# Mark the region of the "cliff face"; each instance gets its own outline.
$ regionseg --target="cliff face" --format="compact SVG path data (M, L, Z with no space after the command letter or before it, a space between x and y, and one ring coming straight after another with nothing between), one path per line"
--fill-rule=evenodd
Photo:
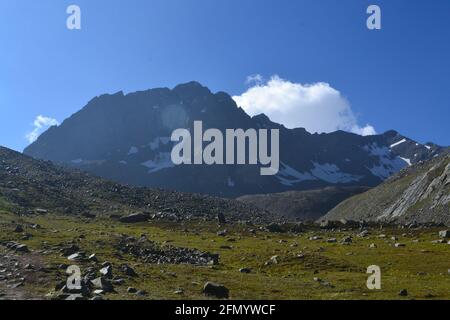
M400 223L429 222L443 223L450 226L450 155L445 155L426 162L418 164L402 171L379 186L363 194L348 199L329 212L322 220L337 220L341 219L354 220L391 221Z

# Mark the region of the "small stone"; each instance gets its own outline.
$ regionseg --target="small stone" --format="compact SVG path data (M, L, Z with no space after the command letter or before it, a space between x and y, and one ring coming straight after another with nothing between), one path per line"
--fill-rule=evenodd
M108 265L110 266L107 266L101 269L100 272L103 276L109 279L113 278L112 267L112 266Z
M33 270L34 268L35 267L31 264L28 264L24 266L24 269L29 270Z
M68 260L73 261L81 261L85 258L84 257L81 253L76 253L74 254L73 254L67 257Z
M125 264L121 266L121 271L126 275L132 277L137 277L138 275L133 268L126 264Z
M29 252L29 250L27 246L23 244L19 244L21 245L18 245L15 249L16 252L27 253Z
M148 292L144 290L140 290L136 292L136 295L141 296L147 296L148 294Z
M96 254L92 254L88 257L88 261L94 262L98 262L98 260L96 256Z
M450 230L444 230L439 232L439 237L442 238L450 238Z
M346 237L344 237L341 242L345 244L349 244L353 242L352 237L348 236Z
M251 269L247 268L242 268L238 271L241 273L247 273L245 274L251 273Z
M127 290L128 293L132 293L133 294L137 292L138 290L137 289L133 287L129 287Z
M113 291L113 287L111 283L106 279L104 277L100 277L91 281L91 282L96 289L100 289L106 292L111 292Z
M405 247L405 244L401 243L397 243L394 245L396 248Z
M227 230L221 230L223 231L219 231L217 232L217 236L223 237L227 235Z
M278 262L279 256L275 255L276 256L272 256L270 260L270 262L274 264L278 264Z
M408 291L406 289L402 289L399 293L399 296L404 296L402 297L407 296L408 296Z

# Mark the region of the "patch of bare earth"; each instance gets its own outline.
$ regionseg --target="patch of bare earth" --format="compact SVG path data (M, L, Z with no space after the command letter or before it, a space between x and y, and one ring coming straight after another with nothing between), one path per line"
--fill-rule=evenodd
M47 271L44 266L42 257L36 253L30 253L18 254L13 251L9 250L4 247L0 246L0 300L29 300L44 299L45 297L36 293L31 288L38 288L48 283Z

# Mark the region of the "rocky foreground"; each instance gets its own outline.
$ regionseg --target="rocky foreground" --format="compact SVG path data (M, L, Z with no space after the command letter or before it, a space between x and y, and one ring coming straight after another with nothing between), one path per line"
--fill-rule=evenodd
M19 216L0 209L0 299L128 300L167 299L450 299L450 231L440 226L413 226L405 227L384 225L327 222L321 225L287 224L254 225L250 224L227 224L197 220L182 221L156 220L140 222L123 222L98 218L84 218L48 214ZM382 290L369 290L366 285L367 267L376 264L382 269ZM78 284L72 276L76 270L80 271Z

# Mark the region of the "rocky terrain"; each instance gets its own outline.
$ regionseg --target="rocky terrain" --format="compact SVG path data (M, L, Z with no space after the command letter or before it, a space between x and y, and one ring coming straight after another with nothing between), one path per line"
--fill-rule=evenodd
M161 88L126 94L103 95L93 99L81 110L67 119L59 126L52 127L40 136L38 140L25 149L25 154L68 166L82 169L111 180L138 186L158 187L166 189L228 197L237 197L243 195L317 189L329 186L376 186L393 174L410 165L430 159L445 149L432 143L421 144L394 131L389 131L384 134L364 137L343 131L326 134L311 134L300 128L290 130L272 121L264 115L249 117L229 95L223 92L213 93L195 81L171 89ZM173 130L180 128L192 129L194 121L202 121L204 130L209 128L226 129L280 129L280 170L277 176L260 176L259 166L239 165L216 166L198 165L184 165L175 167L171 161L170 155L173 144L170 139Z
M98 215L115 219L119 219L124 216L141 213L133 217L145 220L167 218L177 221L185 219L199 218L210 219L226 219L230 221L246 220L255 222L272 219L268 213L255 207L236 201L217 198L208 196L126 186L89 175L80 171L58 167L49 162L37 160L5 148L0 147L0 203L5 202L12 211L22 215L36 213L40 214L55 213L81 216L87 218L92 218Z
M84 219L71 215L35 214L21 216L9 212L0 205L0 299L128 300L193 299L333 299L450 299L450 250L450 232L441 228L417 226L405 227L373 224L345 223L314 225L282 225L258 226L239 224L220 225L216 222L199 220L182 221L154 220L129 224L104 218ZM367 267L374 264L382 269L382 290L370 290L366 287Z
M450 225L450 155L446 154L435 158L431 161L419 163L398 173L379 186L363 194L357 195L340 204L326 215L322 220L335 220L346 219L351 220L380 221L402 223L415 223L432 222Z
M304 221L315 221L319 219L344 200L352 196L368 191L371 188L365 187L326 187L328 188L305 191L290 191L281 193L254 195L250 195L239 197L238 200L261 208L281 217L284 216L291 220Z

